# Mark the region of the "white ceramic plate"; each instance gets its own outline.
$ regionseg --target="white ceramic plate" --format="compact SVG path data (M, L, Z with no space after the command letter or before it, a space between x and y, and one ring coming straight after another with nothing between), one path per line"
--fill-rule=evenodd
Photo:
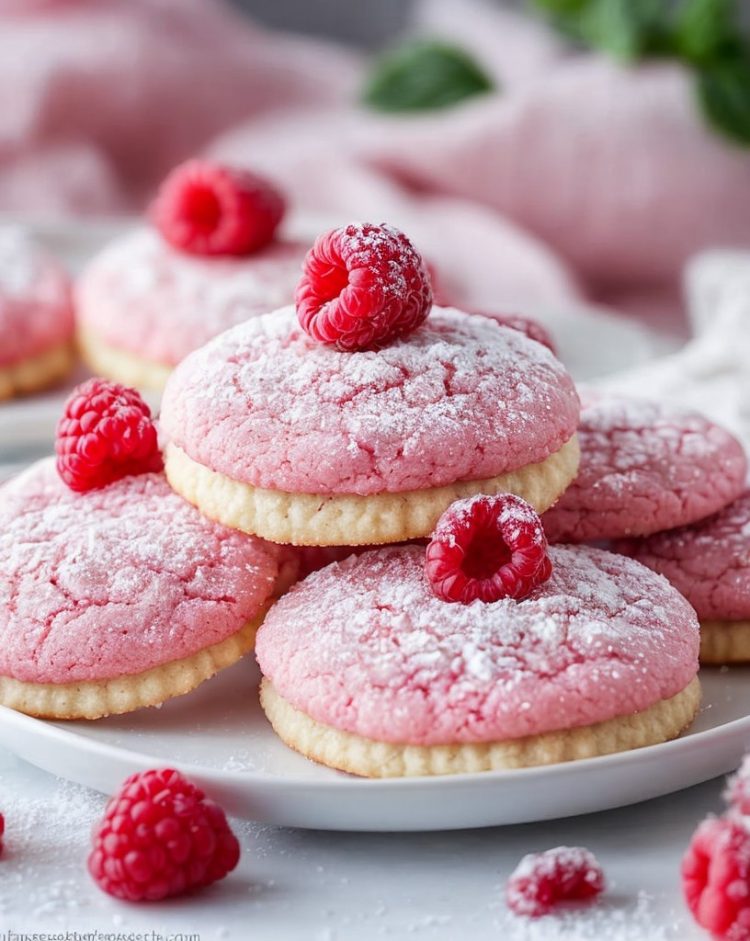
M390 780L362 780L313 764L287 748L276 738L257 704L257 668L248 660L233 667L188 696L136 714L93 722L42 722L0 707L0 743L43 769L110 794L128 774L149 767L171 765L184 770L235 815L281 825L340 830L379 831L457 829L543 820L607 809L662 795L703 781L735 768L750 739L750 678L746 670L703 670L704 705L692 729L679 740L630 752L540 768L443 777Z
M95 723L46 723L0 708L0 742L31 762L51 772L107 792L114 790L128 773L155 765L176 764L201 782L230 809L239 815L283 825L352 830L405 830L461 828L539 820L615 807L662 794L712 777L735 766L750 735L750 693L740 672L706 677L706 706L693 731L677 742L620 755L539 769L398 781L363 781L316 766L290 751L275 737L257 706L255 667L250 661L227 671L189 696L160 708ZM638 365L661 350L642 327L586 308L545 312L543 319L550 326L563 358L578 379ZM13 472L38 453L49 452L65 389L46 396L0 405L0 476ZM96 248L128 224L122 220L91 226L35 225L35 233L75 269ZM295 226L299 235L323 226L304 219Z

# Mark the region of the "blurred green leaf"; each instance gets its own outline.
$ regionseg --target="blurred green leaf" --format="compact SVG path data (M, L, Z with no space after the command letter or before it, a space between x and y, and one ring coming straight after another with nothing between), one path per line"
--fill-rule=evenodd
M709 123L723 135L744 146L750 146L750 35L743 31L738 0L597 0L530 0L534 5L548 14L552 22L566 35L587 46L605 51L620 60L633 62L650 57L668 58L679 61L695 71L697 97Z
M683 0L675 12L674 31L674 46L676 54L689 63L702 64L714 62L718 59L736 58L741 48L742 40L737 21L737 13L735 0Z
M697 88L699 101L710 124L727 137L744 146L750 146L750 58L747 54L730 60L713 63L703 67L697 72Z
M374 65L363 93L363 101L374 109L391 112L402 112L446 108L472 96L490 92L493 88L492 81L476 62L460 48L439 41L422 40L409 43L381 56Z
M564 33L582 44L606 51L620 60L635 60L645 55L661 53L668 43L669 29L669 12L664 0L533 0L534 4L549 15L554 25Z
M591 0L580 15L580 34L582 39L590 45L608 52L618 59L629 61L664 52L669 43L669 15L664 0Z
M579 13L589 5L590 0L533 0L536 6L543 11L556 16L565 16Z

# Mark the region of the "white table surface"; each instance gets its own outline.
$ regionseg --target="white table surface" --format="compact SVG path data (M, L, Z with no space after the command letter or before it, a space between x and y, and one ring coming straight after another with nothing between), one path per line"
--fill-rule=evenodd
M721 779L667 797L620 810L540 824L470 831L422 834L343 834L285 829L234 822L244 853L239 867L227 880L203 893L180 901L136 906L115 901L97 890L84 869L92 825L102 812L104 797L51 777L0 749L0 808L6 816L5 852L0 859L0 932L99 932L117 935L122 941L138 932L156 932L175 941L196 932L202 941L237 938L258 941L337 941L414 938L447 941L471 937L472 941L544 941L557 938L579 941L685 941L708 937L691 923L680 896L679 860L695 824L708 813L720 811ZM505 908L501 889L521 855L562 844L588 846L603 864L610 888L602 903L589 909L534 921L514 919Z

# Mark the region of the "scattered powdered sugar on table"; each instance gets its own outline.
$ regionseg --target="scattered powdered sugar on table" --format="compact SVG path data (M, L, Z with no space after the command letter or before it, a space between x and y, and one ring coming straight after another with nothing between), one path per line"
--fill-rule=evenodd
M60 920L74 915L87 905L84 885L88 878L86 868L89 834L104 810L105 799L82 787L57 779L52 792L43 798L12 797L14 788L2 788L1 808L6 820L5 850L0 860L0 923L21 927L13 916L23 916L28 927L43 919ZM4 775L0 773L0 785Z
M572 907L568 910L558 910L554 914L533 919L519 918L506 911L497 921L496 925L498 941L578 941L673 941L680 941L684 936L684 919L674 914L671 923L665 924L662 916L656 913L652 896L642 891L634 898L609 900L606 896L593 905Z

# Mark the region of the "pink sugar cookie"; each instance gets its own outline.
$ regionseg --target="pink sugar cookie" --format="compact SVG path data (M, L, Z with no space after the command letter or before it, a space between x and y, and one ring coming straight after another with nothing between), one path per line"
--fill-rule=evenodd
M586 547L552 547L553 576L523 600L505 599L494 603L446 604L432 593L424 571L424 548L411 546L384 548L349 558L310 575L274 605L257 637L256 653L264 678L263 703L278 733L290 744L318 760L364 774L378 774L376 759L395 762L389 773L438 773L440 760L449 762L443 770L466 770L450 756L460 754L485 768L578 758L582 741L589 755L636 745L678 734L697 708L698 624L692 608L665 579L625 557ZM635 731L642 715L656 717L652 731L630 740L623 728ZM576 736L572 754L570 739L560 751L566 735ZM611 723L622 718L618 738ZM408 770L411 755L418 770ZM394 746L373 751L375 745Z
M310 545L357 545L427 537L438 516L453 499L475 492L516 491L541 510L550 505L573 477L578 462L575 435L579 406L573 382L560 362L543 346L486 318L437 307L418 331L375 352L343 352L318 344L299 328L294 308L287 308L238 326L187 358L174 372L165 391L161 415L162 429L168 439L167 475L174 488L211 517L276 541Z
M617 542L616 548L666 577L692 604L700 618L737 620L750 618L750 491L746 491L742 496L720 512L693 525L655 534L645 539Z
M542 520L550 542L574 542L648 534L700 520L725 506L743 491L748 463L741 444L727 431L697 413L657 402L604 395L583 389L579 435L581 458L577 479Z
M146 474L125 478L103 489L77 494L69 490L58 477L52 458L36 464L0 489L0 703L35 714L91 718L153 704L187 691L252 648L256 625L273 591L278 570L277 549L206 520L172 492L162 474Z
M73 315L69 277L60 264L36 245L25 231L14 227L0 227L0 399L22 392L32 391L50 384L65 375L72 366Z
M301 275L301 265L307 249L301 242L277 241L258 252L244 258L202 258L182 253L169 246L157 232L143 227L111 243L86 267L77 284L77 318L83 349L92 368L118 381L161 388L172 368L194 350L228 328L290 302Z

